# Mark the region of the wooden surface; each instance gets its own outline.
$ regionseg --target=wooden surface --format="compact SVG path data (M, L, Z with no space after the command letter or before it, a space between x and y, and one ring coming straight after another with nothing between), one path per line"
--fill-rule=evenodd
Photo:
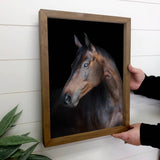
M130 83L129 85L130 79L130 74L127 68L130 63L130 53L131 37L131 20L129 19L124 25L124 44L122 45L124 45L123 49L124 47L123 62L123 114L124 124L125 126L129 126L130 122L129 123L130 117L130 106L129 108L130 104L130 93L129 95L130 89Z
M64 144L66 143L83 140L97 137L102 136L109 135L115 133L121 132L127 130L129 125L129 103L130 99L129 94L130 94L129 81L129 73L127 69L127 67L130 62L130 42L131 26L131 22L130 18L117 17L109 16L103 16L91 14L84 14L69 12L58 11L46 10L40 10L39 14L40 20L40 37L41 59L41 81L42 87L41 85L42 91L42 110L43 116L42 114L43 127L44 145L47 147L54 145ZM93 21L100 22L119 23L124 24L124 42L123 65L123 126L121 126L113 128L106 129L89 132L81 133L67 136L55 138L51 138L50 114L49 83L49 78L48 47L48 37L47 18L56 18L65 19L78 20Z
M50 100L49 95L50 97L49 90L49 62L48 45L48 30L47 17L45 13L44 12L40 12L39 14L40 28L39 32L40 34L40 47L41 55L40 53L41 59L41 85L42 103L42 117L43 135L43 140L46 147L50 141L51 137L50 120Z
M127 18L115 16L100 15L92 14L83 13L73 12L68 12L53 10L45 10L41 9L40 12L42 12L49 18L53 18L68 19L77 20L92 21L101 22L118 23L122 23L122 24L126 23L130 21L130 18Z

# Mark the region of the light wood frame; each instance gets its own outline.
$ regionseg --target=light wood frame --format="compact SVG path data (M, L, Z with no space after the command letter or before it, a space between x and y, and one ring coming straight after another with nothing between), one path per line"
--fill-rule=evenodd
M76 141L90 139L88 138L93 138L101 136L104 136L128 130L130 115L129 116L130 108L129 110L130 102L130 88L129 83L130 79L130 75L127 69L127 67L130 63L130 46L131 24L131 19L129 18L118 17L112 16L101 15L89 14L80 13L68 12L49 10L45 10L41 9L39 12L39 23L40 29L39 27L40 39L40 46L41 68L41 76L42 92L41 90L42 98L42 113L43 135L43 139L45 147L47 147L55 145L63 144ZM67 136L55 138L51 138L50 119L50 104L49 81L49 71L48 48L48 32L47 19L50 18L55 18L75 20L93 21L100 22L106 22L113 23L124 24L124 28L123 57L123 112L123 126L120 126L107 129L103 129L89 132L81 133Z

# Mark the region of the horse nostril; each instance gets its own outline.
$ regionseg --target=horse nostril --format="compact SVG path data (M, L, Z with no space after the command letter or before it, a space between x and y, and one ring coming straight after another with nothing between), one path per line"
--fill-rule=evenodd
M70 95L68 94L66 94L65 97L65 103L67 104L71 104L71 99L72 99Z

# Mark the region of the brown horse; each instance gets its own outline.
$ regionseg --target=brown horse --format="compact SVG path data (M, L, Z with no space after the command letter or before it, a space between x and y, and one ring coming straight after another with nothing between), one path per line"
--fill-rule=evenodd
M83 46L80 42L76 36L74 36L76 46L78 46L77 56L72 65L72 69L71 74L64 87L61 93L59 100L56 105L53 113L54 115L53 126L53 133L54 137L77 133L112 127L122 125L123 120L122 111L122 82L117 68L113 60L109 54L103 49L99 47L94 46L89 40L85 33L85 45ZM60 131L54 131L58 129Z

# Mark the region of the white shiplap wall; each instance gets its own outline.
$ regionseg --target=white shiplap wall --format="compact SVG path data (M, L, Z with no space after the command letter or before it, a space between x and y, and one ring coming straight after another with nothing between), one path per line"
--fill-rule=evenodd
M131 62L135 67L139 67L145 71L148 75L152 74L156 75L160 75L160 44L160 0L112 0L108 1L104 0L54 0L50 1L46 0L1 0L0 3L0 106L0 118L15 105L19 104L19 110L23 109L23 113L17 124L8 134L21 134L30 131L32 136L42 141L41 120L40 71L39 38L39 34L38 13L39 9L49 9L99 14L117 16L132 17L131 48ZM37 152L47 155L56 160L68 160L72 159L77 160L139 160L143 159L148 160L158 160L158 150L150 147L145 147L143 146L137 147L125 144L121 141L110 136L87 140L63 145L55 147L45 148L43 147L42 142L37 148ZM138 122L155 123L160 121L159 115L160 113L160 102L131 94L131 122L134 123Z

